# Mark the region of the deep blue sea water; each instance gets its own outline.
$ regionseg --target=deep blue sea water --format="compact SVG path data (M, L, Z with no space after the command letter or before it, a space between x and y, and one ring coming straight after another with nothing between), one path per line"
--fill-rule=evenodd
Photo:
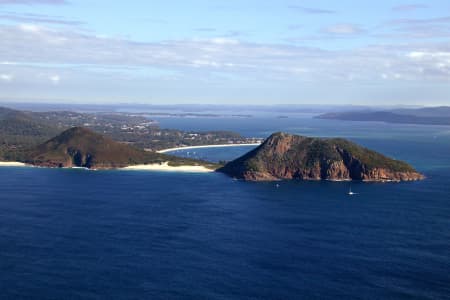
M424 181L398 184L390 183L284 182L277 188L274 183L249 183L233 180L221 174L193 174L154 172L65 170L29 168L0 168L0 299L450 299L450 127L398 125L311 120L304 117L283 119L263 117L243 119L160 119L162 127L198 130L231 129L248 136L264 136L279 130L317 136L343 136L397 158L409 161L428 177ZM234 158L249 149L229 148L195 149L196 155L214 160ZM346 193L350 186L360 195L349 197Z

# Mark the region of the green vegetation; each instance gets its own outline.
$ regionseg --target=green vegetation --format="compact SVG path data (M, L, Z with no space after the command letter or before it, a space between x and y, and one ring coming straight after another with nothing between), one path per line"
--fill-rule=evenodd
M85 113L65 111L37 112L24 112L0 107L0 160L10 160L23 159L23 152L45 142L63 131L73 127L85 127L112 139L139 148L153 151L182 146L192 146L212 144L245 143L255 142L255 140L245 138L236 133L227 131L189 132L171 129L162 129L153 121L140 114L116 113Z
M319 180L317 179L346 180L352 179L381 181L388 180L416 180L424 177L415 171L413 167L404 162L392 159L344 139L335 138L331 139L306 137L279 133L274 133L262 145L241 157L227 164L218 170L234 177L252 180L290 179L294 178Z
M116 142L109 138L98 134L88 129L80 127L74 127L66 131L46 142L26 152L23 161L35 165L53 167L69 167L73 166L91 168L117 168L141 164L151 164L169 162L169 165L202 165L211 168L215 168L214 164L162 154L154 152L149 152L121 143Z
M0 107L0 159L7 160L11 160L22 156L21 152L57 134L59 130L36 118L32 115L28 113Z
M415 172L415 169L410 165L405 162L389 158L379 153L363 147L344 139L330 139L329 143L333 144L342 149L345 149L351 156L356 158L369 169L380 168L384 168L389 169L396 172Z
M173 129L161 129L156 122L149 119L144 115L140 114L118 113L85 113L61 111L54 112L32 113L35 117L42 121L49 122L53 124L62 131L69 128L76 127L85 127L118 141L134 145L139 148L157 151L158 150L183 146L192 146L212 144L241 143L246 143L250 141L234 132L224 131L189 132Z
M334 161L341 159L338 152L335 149L332 142L319 139L308 138L304 143L307 147L305 163L306 166L310 167L314 166L315 163L319 161L320 162L329 160Z

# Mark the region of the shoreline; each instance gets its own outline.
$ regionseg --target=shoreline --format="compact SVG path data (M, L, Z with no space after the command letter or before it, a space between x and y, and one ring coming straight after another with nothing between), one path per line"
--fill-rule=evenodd
M245 144L220 144L214 145L216 144L208 145L188 146L171 148L155 151L158 153L164 153L181 150L199 149L206 148L213 148L230 147L249 146L258 146L262 144L260 143L247 143Z
M207 168L208 167L197 165L191 165L169 166L167 161L161 164L148 164L134 165L121 168L117 168L105 169L103 170L136 171L161 171L174 172L197 173L208 173L215 172L215 170ZM0 167L24 167L37 168L56 169L77 170L96 171L99 169L91 169L83 167L60 167L62 168L54 167L46 167L27 164L19 162L0 162Z
M0 160L0 167L26 167L30 165L24 164L26 163L16 162L1 162Z

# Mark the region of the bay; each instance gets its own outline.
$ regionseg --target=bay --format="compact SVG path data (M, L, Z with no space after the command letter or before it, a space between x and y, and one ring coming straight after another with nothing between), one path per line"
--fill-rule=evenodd
M345 122L317 120L302 116L283 119L264 117L227 120L168 118L159 120L162 127L192 130L236 130L247 136L265 137L275 130L317 136L342 136L397 158L407 160L427 176L425 181L403 183L281 182L279 188L273 183L251 183L235 181L219 173L208 174L131 171L98 171L0 167L0 293L2 299L315 299L444 299L450 296L450 229L450 127ZM250 149L237 147L188 150L203 158L213 160L231 160ZM358 195L352 198L346 194L350 186Z

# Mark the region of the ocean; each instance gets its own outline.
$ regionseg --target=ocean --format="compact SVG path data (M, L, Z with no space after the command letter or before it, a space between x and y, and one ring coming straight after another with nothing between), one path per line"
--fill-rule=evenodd
M316 182L284 181L277 184L235 181L220 173L204 174L134 171L98 171L0 167L0 299L450 299L450 127L318 120L305 116L280 117L259 116L252 118L158 118L161 127L191 130L233 130L249 137L264 137L277 130L313 136L342 136L399 159L408 161L428 177L424 181L405 183ZM213 160L230 160L248 151L251 147L185 150L174 154ZM346 194L350 187L359 194L351 197Z

